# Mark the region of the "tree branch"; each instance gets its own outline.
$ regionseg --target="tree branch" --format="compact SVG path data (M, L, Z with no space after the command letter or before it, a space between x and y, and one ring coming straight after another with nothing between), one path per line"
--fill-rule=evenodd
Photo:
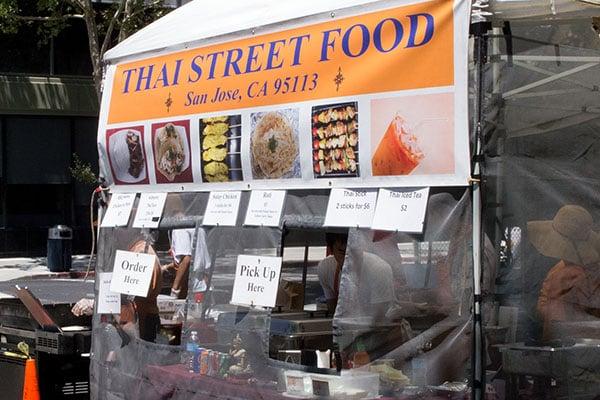
M26 16L14 15L10 18L13 18L22 21L40 21L40 22L60 20L68 18L79 19L84 19L84 16L81 14L68 14L66 15L61 15L60 17L44 16Z
M121 1L115 13L110 22L105 35L100 51L100 57L103 58L104 53L107 51L115 24L119 17L125 6L125 1Z

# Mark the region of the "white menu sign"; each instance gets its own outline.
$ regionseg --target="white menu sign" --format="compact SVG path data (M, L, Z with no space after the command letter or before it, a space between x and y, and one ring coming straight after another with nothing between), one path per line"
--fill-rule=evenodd
M285 199L286 193L285 191L277 190L271 191L253 190L251 194L245 219L245 225L266 226L279 226L280 221Z
M355 190L343 189L331 189L324 225L338 227L370 227L375 209L377 198L377 191L370 189L359 189Z
M425 188L416 190L391 190L380 188L374 219L373 217L372 229L417 233L422 233L428 200L429 188Z
M211 192L209 198L203 221L203 225L235 226L236 224L241 197L241 191L219 191L217 192Z
M110 287L110 291L129 295L133 295L141 297L146 297L149 289L154 267L156 260L156 256L151 254L140 253L117 250L116 252L115 259Z
M140 199L139 204L133 224L133 228L157 228L159 224L162 215L165 202L167 197L167 193L142 193Z
M233 304L268 307L275 307L282 261L282 257L242 255L238 255L236 270L231 303Z
M110 227L125 226L127 225L136 196L136 193L114 193L111 198L110 202L101 224L101 227Z
M98 273L99 285L97 309L97 313L102 314L119 314L120 312L121 302L120 293L112 292L110 288L112 277L112 273L103 273Z

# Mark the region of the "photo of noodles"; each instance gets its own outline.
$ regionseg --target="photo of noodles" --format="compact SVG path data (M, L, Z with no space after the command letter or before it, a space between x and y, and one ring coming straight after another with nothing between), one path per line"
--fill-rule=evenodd
M251 158L253 175L254 179L300 178L301 174L300 170L298 136L298 110L288 109L284 110L252 114Z
M143 127L136 127L117 129L112 129L107 131L107 147L109 158L109 162L115 183L120 184L139 184L148 183L145 152L144 153L143 132Z
M312 138L313 172L315 178L352 177L359 176L358 153L358 102L350 102L330 105L314 106L312 110Z
M210 117L200 119L201 164L202 178L204 182L220 182L239 181L243 180L241 164L240 142L241 142L241 115L231 115L227 116Z
M157 183L169 183L192 182L190 163L189 132L189 121L178 121L159 124L154 124L152 128L153 138L153 149Z

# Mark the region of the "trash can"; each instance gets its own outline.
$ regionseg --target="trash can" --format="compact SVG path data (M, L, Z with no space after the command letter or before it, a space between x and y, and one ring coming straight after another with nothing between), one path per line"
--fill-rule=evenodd
M64 225L58 225L53 227L49 228L48 232L47 249L47 265L50 271L55 272L62 272L71 270L72 258L72 229Z

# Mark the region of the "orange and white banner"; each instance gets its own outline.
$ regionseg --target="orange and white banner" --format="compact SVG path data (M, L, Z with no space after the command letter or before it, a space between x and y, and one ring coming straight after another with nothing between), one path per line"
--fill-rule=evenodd
M98 137L107 177L122 190L142 190L149 185L164 184L164 189L207 190L219 189L465 185L469 174L467 95L467 50L469 2L460 0L382 2L381 9L343 18L315 18L304 25L281 24L270 33L259 35L248 34L237 39L114 65L108 68Z

